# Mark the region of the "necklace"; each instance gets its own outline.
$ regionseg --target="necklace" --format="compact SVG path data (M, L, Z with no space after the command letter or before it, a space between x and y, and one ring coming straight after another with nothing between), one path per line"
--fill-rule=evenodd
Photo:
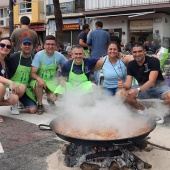
M0 63L2 67L1 72L1 73L3 77L7 78L6 65L6 63L4 67L6 68L3 68L3 66L1 62Z
M122 68L120 62L120 58L119 60L119 64L122 74L122 78L126 77L124 76ZM113 68L119 78L120 78L120 77L112 63L110 61L109 59L109 61ZM116 60L116 62L117 62L117 61Z

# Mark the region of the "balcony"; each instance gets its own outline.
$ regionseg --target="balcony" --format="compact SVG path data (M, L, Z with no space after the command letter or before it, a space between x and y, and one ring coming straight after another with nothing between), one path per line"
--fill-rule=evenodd
M149 5L159 4L168 3L170 2L170 0L104 0L106 1L100 0L85 0L85 11L95 10L106 9L128 7L134 6Z
M63 14L78 13L84 11L84 0L78 0L76 1L61 3L60 4L61 13ZM54 5L52 4L48 4L50 5L46 5L46 14L47 16L54 15Z

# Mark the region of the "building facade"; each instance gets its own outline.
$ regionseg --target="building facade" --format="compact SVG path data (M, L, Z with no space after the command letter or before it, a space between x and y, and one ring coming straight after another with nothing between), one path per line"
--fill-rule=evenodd
M9 6L8 2L4 1L5 2L1 2L0 5L0 38L5 37L9 37L9 17L8 10L9 12L8 7Z
M99 20L103 22L104 26L103 29L107 30L110 29L114 29L116 33L122 40L125 44L129 42L138 42L138 41L142 42L148 40L152 41L153 38L156 38L162 46L170 48L170 1L168 0L125 0L127 1L121 0L104 0L106 1L100 0L85 0L85 11L84 13L86 21L89 23L91 28L95 30L95 22Z
M45 21L46 13L45 2L41 0L19 0L14 8L14 24L16 29L19 28L20 28L20 18L23 16L28 16L30 18L31 22L30 29L31 29L37 32L39 40L39 42L42 46L44 39L44 38L46 34L46 28Z
M72 45L77 44L77 36L81 31L82 21L84 20L84 16L82 12L84 11L84 0L60 0L60 7L62 14L63 22L63 26L64 36L63 38L65 43L69 43ZM56 33L56 26L54 16L54 9L53 0L46 0L46 24L48 25L46 30L46 34L54 35L55 37Z

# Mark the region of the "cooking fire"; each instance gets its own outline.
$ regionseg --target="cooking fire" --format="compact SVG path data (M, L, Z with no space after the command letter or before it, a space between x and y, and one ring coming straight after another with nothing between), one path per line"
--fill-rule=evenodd
M65 156L64 162L66 167L79 167L83 170L98 170L101 168L108 168L108 170L137 170L148 169L152 167L151 165L143 161L133 154L133 153L130 152L133 151L136 146L130 142L128 143L120 144L116 144L112 146L105 146L107 147L101 146L93 146L77 145L73 143L67 144L62 148L62 151ZM140 148L142 146L146 147L147 145L140 144ZM138 146L139 148L139 143Z

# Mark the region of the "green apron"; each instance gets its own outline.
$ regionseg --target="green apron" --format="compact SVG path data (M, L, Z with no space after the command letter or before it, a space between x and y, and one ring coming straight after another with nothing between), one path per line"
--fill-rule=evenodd
M69 74L68 81L68 83L67 81L65 87L61 86L62 85L57 86L57 87L54 93L63 94L66 92L72 93L77 95L81 95L89 93L93 91L92 85L91 81L88 81L87 77L84 73L84 60L82 64L82 69L83 73L78 75L72 72L72 71L74 64L74 60L73 60Z
M54 52L54 64L50 66L48 66L44 65L44 59L46 56L46 54L44 50L43 58L39 68L37 74L40 78L42 78L46 85L47 89L48 89L52 92L54 93L55 90L57 86L57 81L58 80L54 79L56 71L57 66L56 61L56 57ZM31 80L30 86L34 88L35 88L36 82L38 80Z
M28 97L32 99L32 100L36 102L35 96L31 88L30 86L29 88L30 78L30 73L31 67L21 65L20 63L21 61L22 53L20 53L20 57L18 66L15 73L11 79L16 85L23 84L26 86L26 93ZM32 61L32 57L30 57L31 59Z

